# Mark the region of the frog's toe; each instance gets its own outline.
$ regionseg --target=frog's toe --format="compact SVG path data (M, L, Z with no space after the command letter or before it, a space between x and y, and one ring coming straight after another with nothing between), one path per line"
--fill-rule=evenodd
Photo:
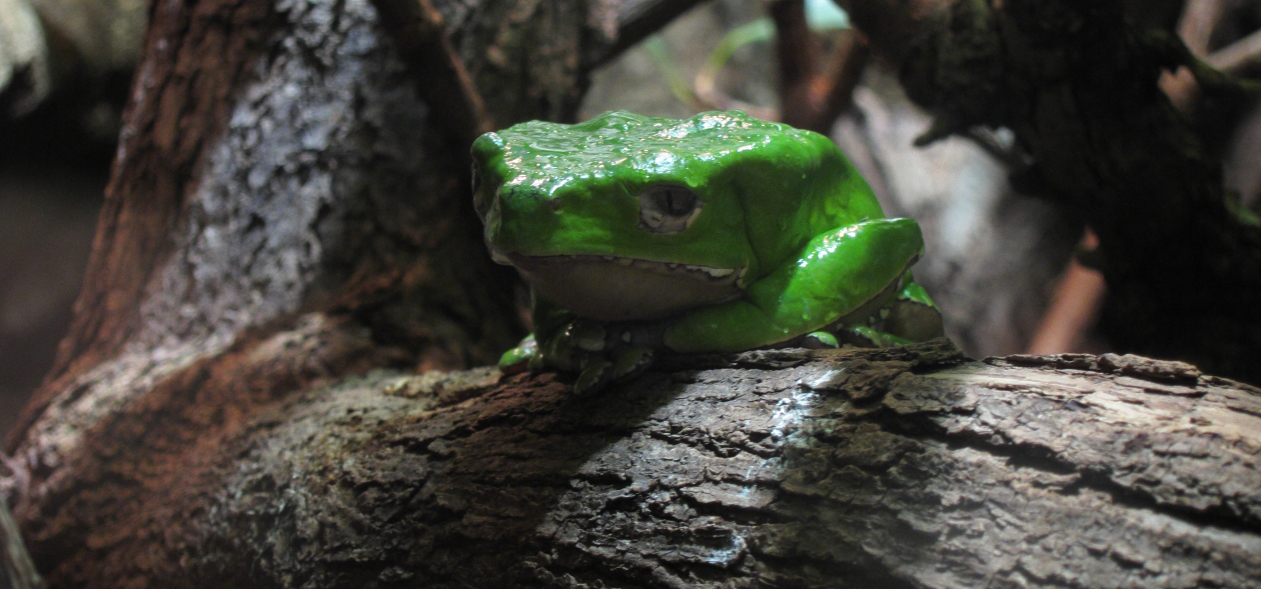
M614 370L614 363L603 360L592 362L582 370L574 384L574 393L578 396L585 396L596 392L603 388L611 381Z
M612 373L612 379L617 380L628 379L641 373L652 365L655 360L656 354L650 347L632 346L620 352L614 363Z
M835 335L826 331L815 331L804 336L801 343L802 347L810 349L831 349L840 347L840 344Z
M909 340L878 330L869 326L859 325L852 325L838 332L845 344L849 344L857 347L880 348L913 343Z
M532 363L538 356L538 346L533 334L525 338L515 347L505 352L498 361L498 367L506 374L513 374L523 372L531 368Z
M915 300L897 299L890 304L884 321L885 331L899 338L914 342L925 341L944 335L943 322L939 310L934 306L923 304Z

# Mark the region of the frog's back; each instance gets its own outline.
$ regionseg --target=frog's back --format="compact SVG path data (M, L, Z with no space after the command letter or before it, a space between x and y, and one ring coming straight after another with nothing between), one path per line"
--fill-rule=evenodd
M587 152L594 160L605 159L621 146L623 156L648 160L648 154L684 150L696 160L690 166L676 165L677 169L691 169L690 183L711 185L710 193L725 190L738 197L745 217L748 237L764 268L773 268L800 250L801 246L815 236L837 228L885 216L871 188L830 138L811 131L759 119L737 110L704 112L682 120L650 117L622 111L612 111L575 126L607 141L608 147ZM624 147L632 145L637 154L627 154Z
M580 218L588 253L631 252L651 260L653 251L668 248L678 256L687 248L714 250L697 254L697 260L716 260L738 250L755 259L749 263L752 279L791 259L813 236L883 214L869 187L830 139L816 133L754 118L740 111L706 112L681 120L612 111L573 126L534 120L478 139L473 152L501 184L530 188L532 195L523 205L546 200L555 202L552 208L571 211L561 220L575 226ZM693 230L676 235L645 235L635 226L637 214L628 203L648 185L665 184L684 186L698 194L705 210ZM579 234L566 228L543 230L553 224L551 218L518 223L512 242L547 241L532 249L543 252L547 245L580 240L559 238L564 233ZM591 198L601 201L598 209L582 208ZM504 236L515 226L505 221ZM739 232L742 242L737 244L731 233Z
M662 127L651 137L636 137L632 139L645 150L679 149L682 144L701 163L694 168L710 187L709 194L726 193L737 199L744 216L747 237L761 267L767 270L778 266L799 253L802 246L817 235L862 221L885 217L871 188L830 138L814 132L754 118L740 111L702 113L683 120L659 119L626 113L609 113L587 123L599 129L612 120L631 120L649 122Z
M757 121L767 127L767 140L756 150L751 150L740 164L732 167L733 182L741 196L746 218L759 221L749 224L749 238L767 266L774 267L796 254L806 242L818 235L865 220L883 218L883 212L872 190L850 162L829 138L814 132L773 123Z

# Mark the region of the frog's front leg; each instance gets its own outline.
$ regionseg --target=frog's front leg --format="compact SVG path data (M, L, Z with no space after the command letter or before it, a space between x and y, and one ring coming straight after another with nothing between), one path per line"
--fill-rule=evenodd
M598 390L611 382L630 378L650 367L661 344L663 325L644 323L608 323L581 318L535 294L532 309L534 333L526 338L515 348L506 352L500 361L500 366L506 373L528 369L535 371L553 369L579 374L574 386L577 394L587 394Z
M666 330L663 341L668 348L681 352L740 351L779 343L829 326L892 290L906 271L923 253L922 235L916 223L909 219L875 219L840 228L815 237L804 247L800 256L749 286L743 299L691 311Z

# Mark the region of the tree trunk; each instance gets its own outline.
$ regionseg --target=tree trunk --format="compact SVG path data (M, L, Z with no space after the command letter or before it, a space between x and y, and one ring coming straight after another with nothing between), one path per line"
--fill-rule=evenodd
M427 2L375 5L416 21L381 26L367 0L251 2L158 0L76 319L55 367L10 440L3 489L40 570L52 587L392 586L487 587L895 586L1258 586L1261 573L1261 398L1254 389L1200 374L1187 365L1113 356L968 361L945 341L880 351L769 351L671 360L657 371L594 398L574 399L565 380L550 374L507 378L490 369L443 372L487 363L521 333L513 277L486 257L468 197L464 136L485 124L571 116L589 70L687 4L656 2Z

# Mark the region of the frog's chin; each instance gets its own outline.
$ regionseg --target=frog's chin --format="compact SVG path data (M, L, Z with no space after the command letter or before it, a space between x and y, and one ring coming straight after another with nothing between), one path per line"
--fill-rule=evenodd
M727 301L740 297L742 293L740 285L744 269L716 268L698 265L659 262L611 256L577 255L526 256L518 254L506 254L509 260L540 294L560 306L582 317L605 321L633 321L662 319L693 308Z

